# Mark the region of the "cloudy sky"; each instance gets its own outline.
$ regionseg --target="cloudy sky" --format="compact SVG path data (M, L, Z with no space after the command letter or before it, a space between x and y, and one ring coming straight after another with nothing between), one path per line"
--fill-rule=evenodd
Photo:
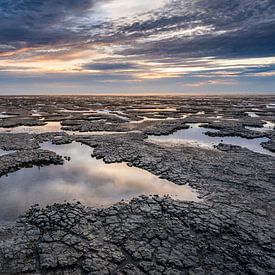
M61 0L0 0L0 94L37 93L73 93L77 94L92 93L200 93L257 92L266 93L275 92L275 0L269 0Z

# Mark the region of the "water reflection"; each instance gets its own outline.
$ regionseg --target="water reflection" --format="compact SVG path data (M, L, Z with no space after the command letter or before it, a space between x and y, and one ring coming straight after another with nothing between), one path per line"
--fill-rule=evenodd
M83 110L76 110L66 109L63 109L59 110L60 112L65 113L86 113L88 114L95 113L95 111L91 109Z
M35 117L41 117L42 116L37 110L33 109L32 112L32 114L31 115Z
M141 112L173 112L178 110L176 108L172 108L166 107L168 108L139 108L129 109L130 111Z
M255 118L255 117L259 117L259 115L258 115L254 112L245 112L249 115L248 116Z
M141 133L141 131L135 130L131 131L122 132L110 131L92 131L88 132L72 131L64 131L67 133L71 135L75 135L79 136L84 135L118 135L132 133Z
M124 112L120 111L114 111L116 112L107 109L103 109L101 110L97 110L96 112L97 114L101 114L113 116L120 118L120 119L128 121L130 119L124 115L127 115Z
M27 133L32 134L50 132L57 132L61 131L61 126L60 122L49 122L45 125L41 126L19 126L11 128L0 128L0 132L7 133Z
M60 122L49 122L45 125L39 126L19 126L11 128L0 128L0 133L22 133L37 134L49 132L64 132L70 135L102 135L121 134L134 133L138 133L141 131L128 131L124 132L112 131L82 131L84 132L79 131L61 130L62 126Z
M0 118L5 118L14 117L12 115L8 115L1 113L0 114Z
M183 119L187 117L189 115L182 115L178 118L171 117L161 118L155 118L147 117L143 116L142 119L143 120L131 121L128 123L134 124L138 124L142 123L146 121L161 121L174 120Z
M211 137L203 134L208 131L212 132L216 132L217 130L201 128L201 124L187 124L192 128L177 131L172 134L165 136L148 136L148 142L159 143L178 144L176 143L185 144L190 146L203 147L209 149L214 149L214 145L218 145L219 143L230 144L240 146L248 149L255 152L268 155L275 156L275 154L263 148L260 143L268 141L268 138L263 138L247 139L239 137Z
M12 150L8 151L7 151L0 149L0 156L6 155L9 154L16 152L14 151L10 151Z
M247 126L244 128L255 131L262 132L272 131L275 127L275 123L274 123L270 121L265 121L265 124L261 127L257 127Z
M113 164L106 164L102 161L91 157L92 151L90 147L73 142L75 143L64 145L54 145L47 143L43 144L41 148L51 150L61 155L71 157L71 161L66 161L64 165L43 167L39 169L36 167L23 169L0 179L0 199L1 203L0 220L5 221L14 219L20 214L27 210L32 204L37 203L43 206L57 202L78 200L87 205L96 206L108 206L123 199L127 200L142 194L156 194L163 195L167 194L181 200L189 200L198 201L197 194L188 185L180 186L166 180L160 178L142 169L132 167L128 167L125 163Z
M269 108L275 108L275 103L269 103L271 104L267 104L266 107Z

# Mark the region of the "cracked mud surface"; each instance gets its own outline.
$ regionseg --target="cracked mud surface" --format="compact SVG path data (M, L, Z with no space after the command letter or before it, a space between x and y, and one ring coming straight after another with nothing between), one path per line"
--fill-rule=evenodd
M61 144L76 141L95 148L92 156L103 159L106 163L127 162L129 166L142 168L154 174L178 184L188 184L199 192L204 201L198 203L176 201L170 198L161 198L156 196L135 198L128 203L122 202L104 209L90 207L77 203L56 204L43 209L35 206L14 223L0 225L0 268L3 274L273 274L275 266L273 242L274 234L274 199L275 167L274 157L257 153L241 147L221 143L213 150L182 145L164 146L150 143L145 138L150 134L161 135L188 128L185 123L207 123L207 128L220 130L214 135L223 136L237 136L245 138L267 137L269 141L261 145L270 151L274 151L275 136L274 129L266 132L247 130L246 126L261 127L267 121L275 122L275 109L267 108L267 104L274 102L275 97L269 97L181 98L165 97L158 99L147 98L99 97L28 97L23 99L15 97L1 97L0 102L0 111L13 116L0 119L2 127L38 125L51 121L60 121L63 129L79 131L115 131L124 133L105 135L72 135L65 132L21 134L15 133L0 133L0 148L8 152L0 157L0 176L25 167L33 165L63 164L63 159L52 152L39 149L39 143L46 141ZM132 123L109 113L96 112L101 109L107 109L114 113L127 117L130 121L139 121L144 117L158 119ZM34 109L41 115L42 119L32 115ZM177 109L173 111L163 110L166 106ZM247 112L256 113L256 117L249 116ZM135 133L126 133L129 131L140 131ZM17 151L11 153L7 150Z
M145 197L131 200L130 204L122 203L104 210L95 209L76 204L54 205L43 210L34 207L23 217L18 222L17 231L1 245L2 270L8 272L39 272L47 274L182 274L230 273L234 274L247 273L272 273L273 263L269 254L271 247L271 240L268 233L272 227L272 223L265 223L264 228L253 225L257 214L262 221L264 213L254 211L242 213L235 208L226 208L218 210L209 205L201 204L176 202L168 198ZM235 217L231 217L234 211Z

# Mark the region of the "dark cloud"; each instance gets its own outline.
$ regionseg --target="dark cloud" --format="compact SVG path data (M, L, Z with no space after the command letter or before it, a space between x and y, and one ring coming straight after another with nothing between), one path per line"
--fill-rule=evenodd
M252 74L253 75L257 75L259 73L269 73L274 72L275 74L275 64L271 64L273 65L268 65L264 66L254 67L248 68L244 70L239 74L242 75L248 75Z
M200 58L212 56L219 58L234 58L275 56L275 0L171 0L161 9L135 17L116 20L99 19L98 4L111 0L16 0L1 0L0 5L0 53L27 47L46 46L57 47L64 44L69 53L85 48L94 47L100 51L101 42L106 48L116 46L108 49L107 54L114 55L119 53L120 59L108 59L82 65L80 69L102 71L104 76L112 71L135 70L142 70L146 71L147 67L142 67L135 62L139 60L160 63L169 66L195 66L200 65ZM55 57L59 55L65 57L65 52L44 53ZM186 59L190 60L191 58L195 59L190 62L185 63ZM64 58L72 58L68 55ZM37 51L38 55L42 53Z
M266 23L250 28L222 33L221 34L209 33L185 39L180 37L167 39L160 41L154 41L144 42L119 52L120 54L129 55L144 55L153 58L167 57L180 58L201 57L212 56L224 58L251 57L255 57L274 56L275 54L275 28L275 21L270 23Z
M131 63L110 63L104 62L106 63L96 63L86 64L81 68L88 70L97 70L101 71L118 70L125 70L136 69L137 67L135 64Z
M118 52L123 55L144 55L149 58L164 57L196 57L211 56L226 57L269 56L275 54L275 0L184 0L175 0L171 1L161 9L151 14L146 15L145 20L138 17L135 21L126 18L124 24L113 22L99 23L91 17L91 12L87 18L88 11L97 13L95 4L104 2L107 0L49 0L45 1L31 0L1 0L0 5L0 44L6 47L0 47L0 51L7 51L12 47L18 48L42 45L71 44L80 44L88 42L94 44L102 42L111 44L126 44L128 49ZM174 37L165 37L167 32L192 29L197 27L210 29L205 34L200 32ZM150 40L151 35L164 35L158 39ZM101 33L93 32L93 29L101 29ZM108 30L105 25L109 26Z
M73 27L78 25L77 18L84 18L88 10L92 9L97 1L95 0L49 0L45 1L35 0L2 0L0 3L0 44L7 44L18 48L23 47L61 43L67 43L74 40L78 41L87 38L87 34L83 31L84 27L81 28L83 32L76 31Z
M243 57L270 56L275 55L275 13L275 0L226 0L222 1L216 0L200 0L196 1L190 0L185 1L172 1L172 4L166 6L165 11L159 12L157 18L155 15L151 18L143 22L137 21L130 25L121 26L119 34L124 34L129 40L135 38L144 38L144 42L135 43L135 39L129 48L120 52L120 54L131 55L146 55L152 58L161 57L169 57L173 56L178 58L211 56L224 57ZM169 32L192 29L197 27L208 29L206 33L200 32L174 37L164 37ZM150 41L150 37L157 34L160 35L160 39Z
M216 0L173 0L163 10L154 15L149 19L142 22L138 21L129 26L125 26L123 30L131 32L162 31L168 29L178 29L179 26L183 27L201 25L212 25L215 29L230 30L234 29L235 27L239 28L246 27L251 23L253 25L267 21L274 20L275 4L273 0L222 0L224 1Z

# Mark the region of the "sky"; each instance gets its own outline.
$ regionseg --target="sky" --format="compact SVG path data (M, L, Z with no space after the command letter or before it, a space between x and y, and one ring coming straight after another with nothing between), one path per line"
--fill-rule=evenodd
M275 0L269 0L60 0L0 0L0 94L151 94L246 93L275 93Z

